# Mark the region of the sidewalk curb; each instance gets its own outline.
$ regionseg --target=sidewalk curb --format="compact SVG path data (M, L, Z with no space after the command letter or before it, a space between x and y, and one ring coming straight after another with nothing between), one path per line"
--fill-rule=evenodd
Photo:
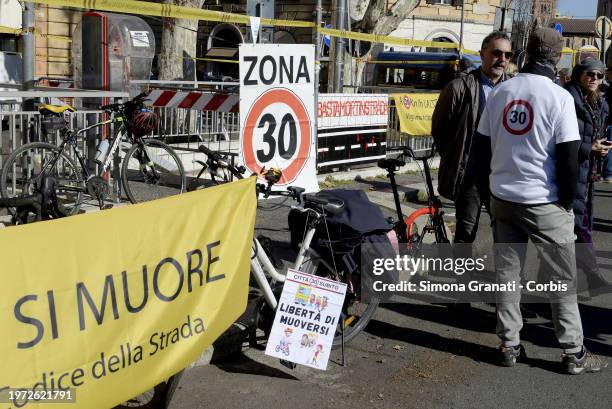
M347 180L354 180L358 176L365 178L369 177L386 176L387 174L386 170L380 168L373 164L370 166L345 170L347 171L342 171L323 173L317 173L317 180L320 182L324 182L326 178L331 177L336 180L346 181ZM415 172L421 171L422 167L419 163L413 161L408 163L397 171L398 173ZM432 160L430 165L431 169L439 169L439 157L437 157Z

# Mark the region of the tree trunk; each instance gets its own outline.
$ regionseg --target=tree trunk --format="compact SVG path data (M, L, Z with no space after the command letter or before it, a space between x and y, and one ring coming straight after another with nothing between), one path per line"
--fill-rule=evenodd
M192 58L196 57L198 21L189 19L182 19L164 18L160 58L159 65L159 79L164 80L195 80L196 77L195 62ZM163 3L196 8L201 8L205 0L163 0Z
M363 19L354 26L362 30L361 31L374 34L387 35L396 30L399 25L419 4L421 0L397 0L389 10L385 10L386 0L370 0Z
M396 30L399 25L419 4L421 0L399 0L387 11L386 6L387 0L357 0L351 4L354 8L360 12L365 7L365 12L361 20L353 24L353 30L374 34L383 35L387 35ZM367 54L359 59L346 55L345 62L352 58L352 64L349 62L344 65L352 67L352 70L345 70L344 79L344 83L358 86L363 85L363 75L366 65L366 61L370 55L371 49Z

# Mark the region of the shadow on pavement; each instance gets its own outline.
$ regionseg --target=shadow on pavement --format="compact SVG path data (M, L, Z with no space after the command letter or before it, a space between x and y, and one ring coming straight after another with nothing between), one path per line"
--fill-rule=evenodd
M442 304L435 305L429 304L398 303L396 304L383 304L381 307L395 312L404 315L466 330L485 333L494 333L495 329L496 319L495 314L490 312L475 308L471 308L466 312L449 308L455 305L451 304L446 305Z
M280 370L256 361L242 354L237 354L215 364L220 369L227 372L232 373L249 374L274 378L293 380L299 380L297 378Z
M372 320L364 331L376 336L387 339L393 339L426 348L449 353L470 358L476 361L496 365L498 361L497 349L454 338L447 338L434 333L412 328L399 327L393 324L377 320Z
M373 335L385 338L393 338L424 347L466 356L478 361L497 364L496 349L470 343L457 339L451 339L419 330L399 327L378 321L373 321L365 330ZM494 334L496 321L495 313L476 308L461 312L462 316L450 311L446 306L411 304L384 304L384 308L411 317L470 331ZM612 330L612 322L608 318L611 311L603 308L580 304L580 309L583 322L585 345L592 353L612 357L612 345L600 339L600 334L610 334ZM536 323L525 322L521 333L521 338L524 342L546 348L558 349L559 345L556 339L552 322ZM528 304L527 308L542 318L551 319L551 310L547 303L540 304ZM532 365L551 370L551 364L546 361L532 359Z

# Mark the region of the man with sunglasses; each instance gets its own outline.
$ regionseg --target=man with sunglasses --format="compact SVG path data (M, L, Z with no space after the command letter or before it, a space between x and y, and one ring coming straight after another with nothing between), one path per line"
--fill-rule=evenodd
M432 133L440 158L440 164L438 178L438 190L440 194L454 201L456 210L456 227L454 242L460 245L455 247L455 257L471 257L471 246L461 246L461 243L473 243L476 236L482 204L488 208L488 196L484 193L486 189L479 189L476 184L477 180L477 162L484 159L475 153L473 137L490 92L500 83L505 80L505 70L512 57L511 42L506 33L495 31L486 36L482 43L480 54L482 66L452 81L442 90L432 117ZM466 303L459 303L453 306L464 309L470 306ZM470 280L464 274L461 280Z
M583 333L576 291L576 260L574 252L574 218L572 207L576 193L580 136L574 101L569 92L555 84L555 67L560 59L564 41L561 34L550 28L538 28L530 35L527 47L527 63L518 75L495 89L490 96L478 127L481 154L491 156L490 168L481 171L490 175L490 182L492 223L495 245L495 261L496 279L498 283L514 283L516 290L496 293L497 334L502 342L499 351L501 365L511 367L525 354L520 341L520 334L523 324L520 307L521 295L521 276L525 267L528 239L535 244L550 281L546 283L539 280L537 284L549 284L549 290L543 289L549 297L556 338L563 349L562 362L564 371L570 375L599 371L608 364L586 351L583 345ZM529 289L532 281L526 281L525 288Z
M512 55L510 38L504 32L493 32L483 39L480 53L482 64L480 68L450 82L442 91L432 116L432 135L441 158L438 179L438 190L440 194L455 201L457 225L454 241L458 243L472 243L475 239L482 202L488 205L487 200L481 200L476 184L477 157L472 149L472 140L488 95L495 86L505 80L505 69Z

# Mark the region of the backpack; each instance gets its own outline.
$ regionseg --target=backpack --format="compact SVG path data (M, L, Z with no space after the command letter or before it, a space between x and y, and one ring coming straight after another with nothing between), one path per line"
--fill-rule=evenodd
M371 287L371 282L375 278L386 283L396 283L399 279L399 274L397 270L387 271L380 276L374 276L372 272L374 260L378 258L395 258L396 254L387 236L392 227L377 206L370 202L363 190L332 189L319 192L317 196L328 198L333 197L341 200L345 203L344 211L338 214L327 216L324 223L320 223L314 236L311 246L327 263L345 276L350 291L364 290ZM288 220L291 237L291 246L297 252L305 234L307 214L296 209L292 209L289 213ZM319 264L319 269L324 269L323 274L333 274L323 264ZM350 289L353 280L356 284Z

